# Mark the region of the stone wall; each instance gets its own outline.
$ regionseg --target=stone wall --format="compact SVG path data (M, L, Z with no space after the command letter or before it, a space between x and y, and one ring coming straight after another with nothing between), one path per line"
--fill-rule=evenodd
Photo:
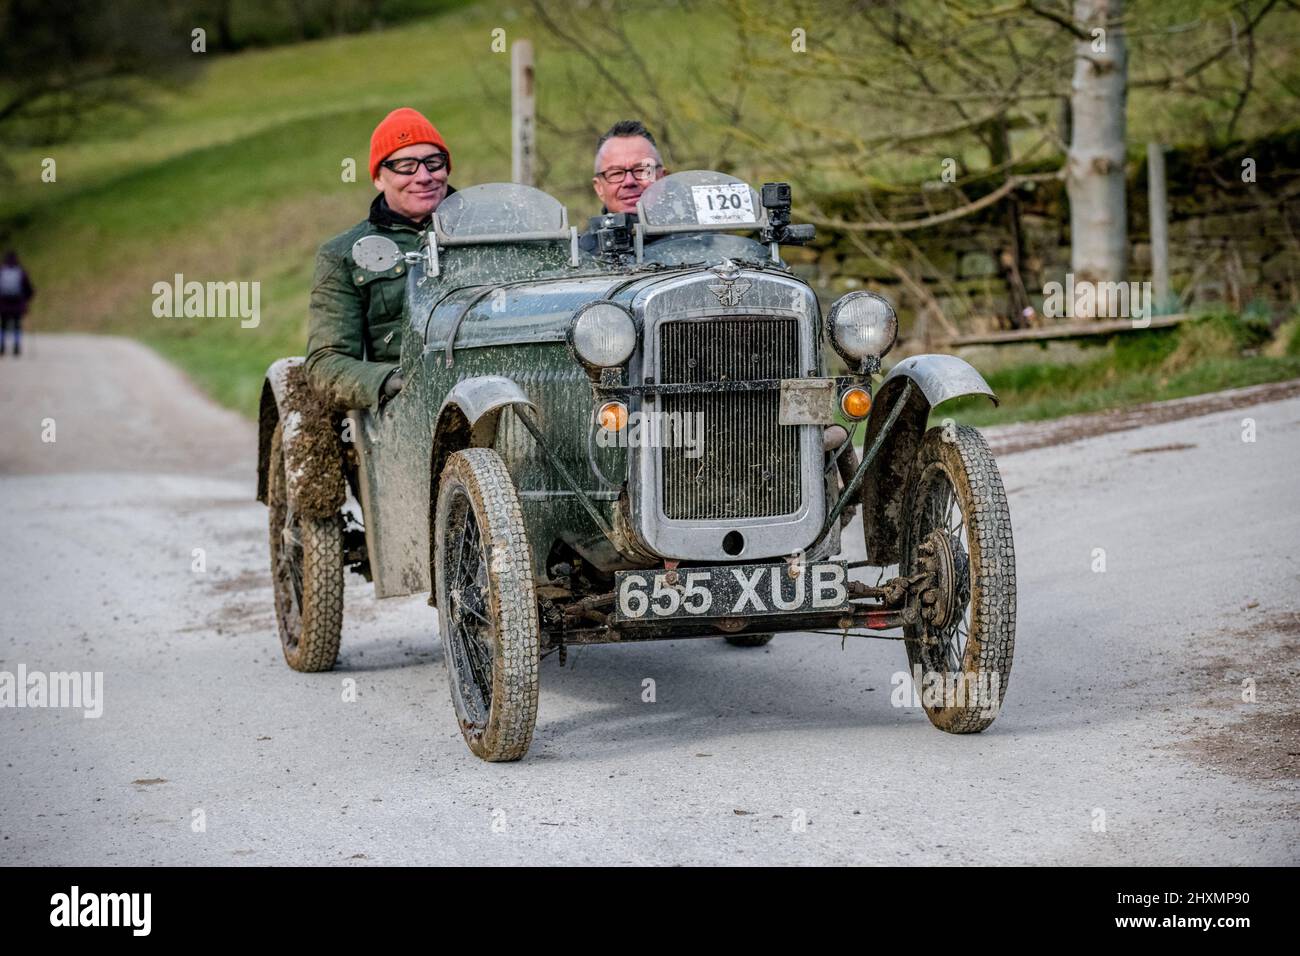
M905 333L944 335L946 324L929 318L923 305L931 296L950 324L964 333L1024 325L1021 313L1026 303L1042 314L1045 284L1064 281L1070 264L1069 206L1063 181L1034 182L972 216L904 234L866 233L861 239L876 256L865 253L844 236L822 227L813 247L786 250L788 262L829 301L849 290L866 287L887 294L898 306ZM1168 303L1164 312L1222 303L1234 309L1257 308L1282 318L1300 304L1300 134L1300 130L1219 150L1202 147L1171 149L1166 155L1171 286L1177 301ZM1131 282L1151 279L1146 162L1130 161L1128 189ZM882 214L898 221L919 218L959 204L951 189L922 189L913 196L890 203L875 200ZM821 197L818 204L836 217L851 218L856 196ZM965 189L966 203L998 186L996 180L982 188ZM1021 239L1019 261L1012 255L1016 216Z

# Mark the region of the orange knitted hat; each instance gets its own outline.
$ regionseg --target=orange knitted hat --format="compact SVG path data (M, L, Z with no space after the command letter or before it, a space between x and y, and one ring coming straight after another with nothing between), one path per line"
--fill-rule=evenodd
M396 150L418 143L428 143L439 147L448 157L448 172L451 168L450 152L438 131L425 116L413 108L405 107L393 110L376 127L371 138L369 165L372 180L377 177L380 163Z

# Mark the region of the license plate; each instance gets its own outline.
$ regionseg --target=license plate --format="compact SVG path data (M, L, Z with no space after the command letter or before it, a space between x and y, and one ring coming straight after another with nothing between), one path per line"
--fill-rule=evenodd
M666 620L680 618L740 617L843 609L847 607L847 566L842 562L822 562L803 565L775 564L617 572L614 621Z
M835 393L835 380L830 378L796 378L782 380L780 384L778 418L778 425L824 425L833 423L836 404Z

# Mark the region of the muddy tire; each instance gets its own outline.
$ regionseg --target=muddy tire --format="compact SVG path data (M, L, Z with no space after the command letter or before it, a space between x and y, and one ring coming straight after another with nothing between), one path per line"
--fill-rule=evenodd
M914 574L927 569L941 569L935 580L949 582L914 605L920 613L934 616L904 628L907 653L914 677L918 666L922 675L942 675L943 685L935 678L932 687L946 692L941 700L925 693L925 684L917 688L930 721L939 729L952 733L977 733L991 724L1006 696L1015 642L1016 578L1011 522L1005 492L996 463L983 436L974 428L959 425L945 440L943 428L933 428L924 436L906 487L900 574Z
M775 634L743 633L725 635L726 642L732 646L749 648L766 646L772 639Z
M489 448L472 448L451 455L440 477L435 515L433 562L440 628L453 703L465 741L473 753L487 761L508 761L520 759L529 747L535 724L539 684L539 625L530 554L519 500L512 480L500 456Z
M309 518L292 514L288 506L281 424L277 424L272 437L267 491L270 557L277 623L285 660L292 669L305 672L328 671L335 665L340 645L343 602L343 551L341 518L337 515L327 519Z

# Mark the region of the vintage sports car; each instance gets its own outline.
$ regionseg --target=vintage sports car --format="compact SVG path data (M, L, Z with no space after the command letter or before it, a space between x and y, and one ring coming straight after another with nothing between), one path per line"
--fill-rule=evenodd
M442 203L416 252L403 254L384 236L365 236L352 251L362 281L406 284L401 360L406 387L382 407L347 412L326 408L305 381L301 359L281 359L268 370L260 409L259 498L269 506L271 568L281 642L290 667L311 672L333 667L340 643L344 569L372 579L378 598L432 592L459 725L472 752L487 760L516 760L527 752L535 725L540 658L573 645L713 636L743 647L763 646L777 632L830 630L838 634L902 636L913 673L928 681L923 705L934 726L956 733L981 731L992 721L1007 687L1014 645L1015 565L1006 495L994 460L980 432L948 421L926 430L932 408L958 396L994 394L974 368L952 355L913 355L878 376L898 331L893 306L872 291L850 291L823 315L813 291L781 262L780 246L812 239L811 227L790 224L790 186L771 182L760 191L729 175L695 170L668 176L645 190L636 214L592 219L595 252L585 253L561 203L536 188L494 183L463 189ZM841 530L861 510L866 560L839 561ZM874 584L850 572L878 568Z

